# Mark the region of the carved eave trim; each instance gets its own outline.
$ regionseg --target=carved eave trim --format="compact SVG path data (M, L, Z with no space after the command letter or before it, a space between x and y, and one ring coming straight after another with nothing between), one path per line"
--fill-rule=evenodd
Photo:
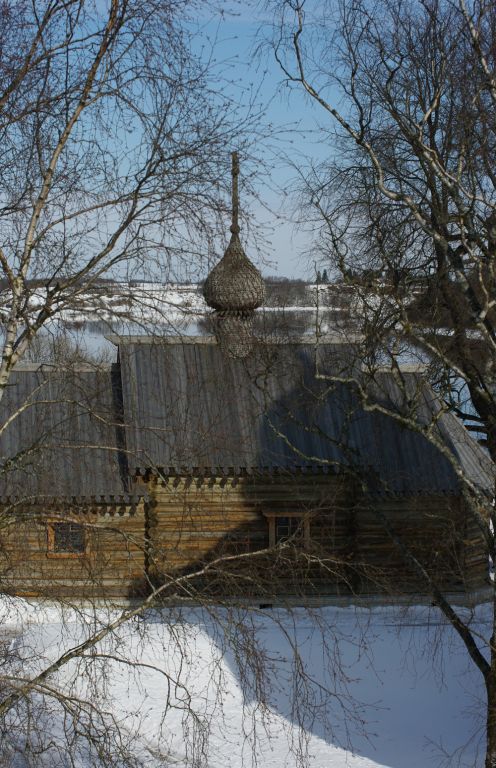
M25 496L0 496L0 505L5 513L21 513L31 516L45 517L52 515L60 516L89 514L101 516L131 516L137 513L146 500L146 494L132 496L126 495L118 495L82 497L75 496L65 497L52 497L46 496L27 499Z

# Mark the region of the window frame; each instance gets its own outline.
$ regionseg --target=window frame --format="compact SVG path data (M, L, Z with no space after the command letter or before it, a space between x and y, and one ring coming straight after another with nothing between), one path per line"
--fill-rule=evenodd
M79 559L83 558L88 554L89 548L88 536L87 536L84 524L74 520L63 520L59 518L47 521L47 556L51 558L60 558ZM82 551L56 551L55 528L58 525L71 525L80 527L82 529L83 543L83 547Z
M276 540L276 520L279 518L299 518L302 522L302 529L303 535L300 540L304 547L309 547L311 542L310 527L310 522L312 515L307 512L300 510L301 511L275 512L263 512L264 517L266 517L269 528L269 547L275 547L281 542Z

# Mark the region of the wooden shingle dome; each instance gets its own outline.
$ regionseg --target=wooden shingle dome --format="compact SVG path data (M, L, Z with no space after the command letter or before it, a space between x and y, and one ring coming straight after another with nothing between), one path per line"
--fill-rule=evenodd
M262 305L265 297L265 289L263 280L259 271L246 256L243 249L237 232L233 232L228 246L223 257L208 275L203 288L203 295L208 305L212 308L219 311L241 311L254 310Z
M265 297L265 286L261 274L245 254L239 238L239 208L238 185L239 166L238 155L234 152L232 156L232 210L231 239L223 257L208 275L203 288L203 295L208 306L214 310L216 336L219 344L230 357L242 358L248 355L253 345L253 330L254 310L263 304Z

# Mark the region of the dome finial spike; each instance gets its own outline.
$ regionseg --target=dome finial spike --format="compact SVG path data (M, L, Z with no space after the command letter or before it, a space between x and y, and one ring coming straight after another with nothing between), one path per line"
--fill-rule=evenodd
M239 196L238 187L239 165L239 157L237 152L233 150L232 155L232 221L230 229L231 233L235 234L239 234L240 230L239 223Z

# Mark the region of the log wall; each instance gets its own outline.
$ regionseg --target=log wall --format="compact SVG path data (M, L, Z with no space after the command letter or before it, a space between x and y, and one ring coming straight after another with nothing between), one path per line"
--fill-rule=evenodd
M0 581L2 591L25 595L48 595L87 597L98 596L129 596L143 589L145 560L144 519L144 507L142 502L135 510L81 511L52 514L50 510L27 510L3 513L0 522ZM63 554L50 551L48 526L54 522L62 522L68 520L83 525L86 539L86 549L84 554Z
M414 555L445 590L463 592L483 586L487 577L487 561L480 537L474 527L469 527L459 498L447 495L364 499L350 481L338 476L245 477L197 479L177 478L164 481L153 479L147 485L152 500L148 514L150 549L150 574L159 584L170 579L172 592L193 594L196 589L225 595L270 597L279 594L327 595L428 592L428 586L405 559L405 555L390 535L407 544ZM278 515L300 516L303 521L300 540L274 548L273 518ZM269 551L255 557L253 553L260 549ZM195 570L199 575L196 580L189 577ZM239 555L231 561L224 558Z
M77 511L70 519L84 524L88 546L84 556L54 554L48 551L47 521L68 519L61 513L52 517L49 510L6 511L0 517L0 574L2 591L28 595L105 596L128 597L145 593L151 583L167 586L163 596L195 599L201 594L271 601L275 596L424 593L429 591L387 532L384 523L399 540L407 543L411 550L444 590L463 593L483 586L487 578L487 561L477 528L468 522L459 498L446 496L388 497L367 501L344 476L303 475L281 476L148 479L145 486L150 500L134 509ZM274 547L277 516L291 516L302 522L298 537Z
M280 551L267 553L270 546L270 519L277 515L298 515L310 520L321 514L325 530L324 537L329 535L328 510L349 510L353 494L342 478L322 476L302 478L296 484L287 477L242 477L197 479L187 478L172 478L164 482L155 479L149 483L148 490L152 499L149 510L150 570L153 579L160 583L166 579L172 579L171 591L181 595L198 590L239 597L270 596L278 592L301 592L304 583L309 588L310 569L308 559L296 565L292 546ZM332 535L338 549L348 523L343 513L337 521ZM193 572L199 573L198 578L189 578ZM263 555L253 555L260 550L266 551ZM327 572L326 581L331 577Z

